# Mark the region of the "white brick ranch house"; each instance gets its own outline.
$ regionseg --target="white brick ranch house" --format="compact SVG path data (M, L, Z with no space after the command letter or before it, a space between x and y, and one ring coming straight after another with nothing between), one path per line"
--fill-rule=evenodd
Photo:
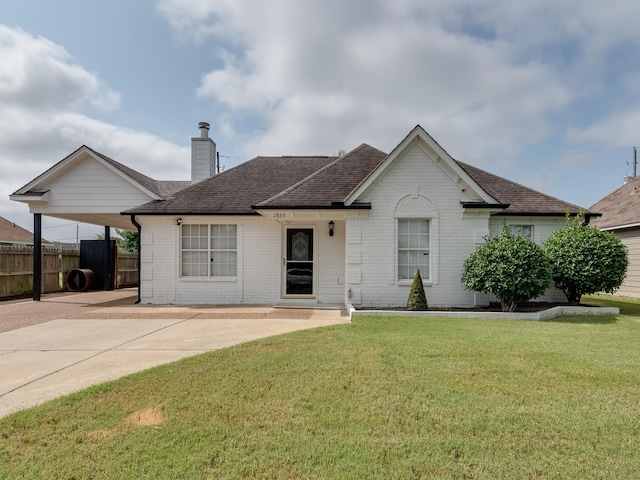
M282 304L301 305L334 304L376 307L405 306L415 270L420 267L430 307L469 307L489 302L489 297L465 290L460 281L463 262L489 234L500 232L504 221L539 243L565 224L565 214L585 211L587 220L597 214L453 159L423 128L417 126L388 154L364 143L341 157L319 156L258 157L215 175L216 144L208 137L208 124L200 123L200 137L192 139L192 182L158 182L84 146L14 193L11 199L28 203L34 215L48 215L127 229L139 228L141 241L139 300L148 304ZM551 288L544 298L562 300L561 292Z

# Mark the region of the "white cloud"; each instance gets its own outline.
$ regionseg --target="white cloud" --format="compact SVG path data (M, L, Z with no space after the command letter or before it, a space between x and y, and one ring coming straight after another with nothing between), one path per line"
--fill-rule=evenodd
M567 135L568 141L578 144L598 144L613 147L620 147L633 145L637 144L640 137L640 113L638 109L640 105L636 104L635 108L629 108L604 117L586 127L572 127L568 130Z
M159 179L187 179L190 173L189 150L147 133L133 131L92 118L82 113L84 105L106 111L117 109L121 101L120 94L102 82L97 76L78 65L64 48L44 38L33 36L21 30L0 25L0 98L0 156L2 168L0 179L0 215L27 226L31 223L26 206L8 201L8 196L75 150L85 144L143 173Z
M3 60L0 64L0 102L4 105L39 111L57 111L61 109L76 108L87 100L98 106L107 106L110 110L117 106L120 96L101 83L97 77L76 64L65 49L44 38L34 37L19 29L13 29L0 25L0 56Z
M263 130L248 132L244 141L246 155L277 153L331 153L326 149L351 148L366 140L379 148L390 149L417 123L423 125L455 156L484 156L496 151L513 152L546 136L550 129L548 115L570 103L576 97L549 64L537 59L514 59L516 47L501 37L491 36L481 39L453 27L442 27L459 17L447 15L453 9L444 3L424 8L421 2L326 2L312 4L294 1L270 2L268 9L254 7L255 3L239 0L200 2L188 14L174 15L189 10L184 0L165 0L160 2L160 9L179 32L196 32L199 40L206 34L236 38L235 42L220 54L225 67L205 74L197 93L221 103L238 116L226 115L231 123L252 114L266 125ZM454 2L453 10L462 10L467 4ZM494 29L500 22L493 18L490 28Z

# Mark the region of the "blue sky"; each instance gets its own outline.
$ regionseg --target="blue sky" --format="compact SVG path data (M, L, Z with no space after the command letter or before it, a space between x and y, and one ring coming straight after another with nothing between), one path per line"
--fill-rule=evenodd
M367 143L388 152L417 124L422 125L453 157L586 208L621 185L623 176L632 172L633 146L640 146L640 31L635 24L640 15L640 3L630 1L552 0L348 0L288 0L257 2L249 0L113 0L109 2L23 0L2 6L0 26L0 215L31 230L32 220L25 205L8 201L11 193L84 144L157 179L189 179L190 137L198 135L197 122L207 121L227 168L259 155L331 154ZM46 218L42 221L46 239L74 241L78 229L81 238L91 238L99 229Z

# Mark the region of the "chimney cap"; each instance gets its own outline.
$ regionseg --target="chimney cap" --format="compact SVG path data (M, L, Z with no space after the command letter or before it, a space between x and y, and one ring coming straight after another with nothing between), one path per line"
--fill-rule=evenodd
M206 122L199 122L198 127L200 130L200 137L203 138L208 138L208 132L210 128L210 124Z

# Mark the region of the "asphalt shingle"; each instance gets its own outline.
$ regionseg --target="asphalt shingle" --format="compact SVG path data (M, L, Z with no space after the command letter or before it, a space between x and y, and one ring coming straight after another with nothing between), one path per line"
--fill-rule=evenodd
M195 184L177 193L174 198L164 201L151 202L127 211L128 214L220 214L256 214L252 206L277 195L335 161L337 157L321 156L310 157L286 157L258 157Z
M595 215L594 211L589 210L535 190L465 163L457 161L458 165L464 169L485 192L501 203L510 205L501 213L505 215L565 215L568 210L572 214L576 214L582 211L587 215Z
M128 214L206 214L217 215L240 214L256 214L255 210L259 208L296 208L301 209L334 207L342 202L387 158L387 154L367 144L363 144L342 157L304 157L300 156L258 157L177 192L173 198L152 202L127 211ZM500 215L550 215L563 216L568 212L576 214L582 211L588 216L599 215L594 212L535 190L465 163L457 161L458 165L490 196L506 207ZM147 179L140 178L136 181L149 183ZM476 208L489 204L474 204Z
M593 220L592 224L600 228L608 228L635 225L640 224L640 183L640 177L636 177L596 203L590 209L602 212L602 217Z

